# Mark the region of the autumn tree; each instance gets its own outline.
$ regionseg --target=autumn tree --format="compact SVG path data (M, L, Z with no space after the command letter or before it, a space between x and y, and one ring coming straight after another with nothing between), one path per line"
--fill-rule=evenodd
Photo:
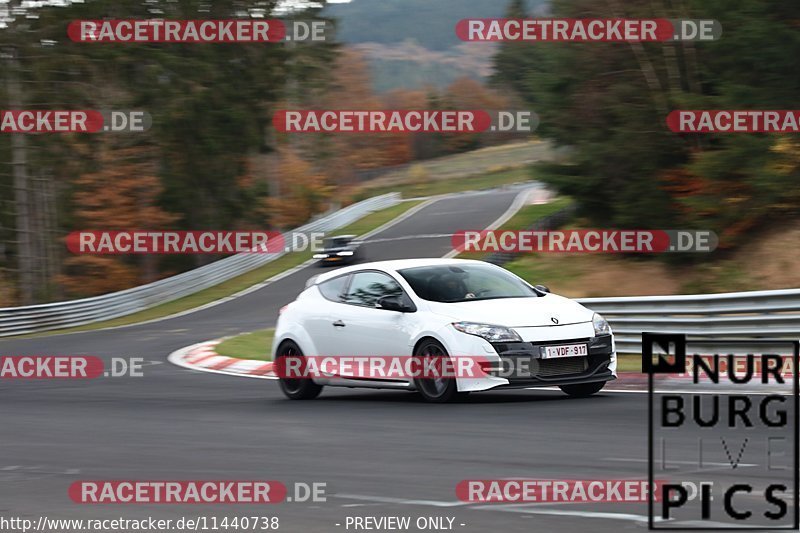
M325 134L307 134L301 139L294 139L292 147L302 152L305 158L319 162L334 185L343 186L353 184L358 172L406 163L412 158L408 133L400 132L370 134L347 132ZM308 107L319 109L358 110L375 110L388 109L387 103L373 90L369 64L364 55L353 49L344 48L332 66L330 81L318 94L317 100L308 103Z
M279 153L280 161L277 171L281 192L280 196L269 197L264 201L271 225L280 229L288 229L300 226L314 216L324 211L333 189L328 185L325 175L317 170L310 164L301 158L298 153L288 148L283 148Z
M115 147L111 142L100 144L100 150L96 157L96 169L81 175L74 181L73 212L75 229L104 231L125 230L146 230L167 229L179 218L159 207L159 199L164 190L155 172L152 153L153 149L145 146L131 146ZM136 260L115 256L77 256L68 258L65 262L65 272L61 279L68 294L79 296L93 295L123 289L135 284L153 281L157 276L155 257L145 254Z
M444 107L451 109L468 110L483 110L490 112L500 110L508 110L513 100L507 96L503 95L501 91L490 88L484 84L468 77L461 77L448 86L444 91L441 98ZM450 153L473 150L498 141L507 142L513 139L513 135L487 131L476 133L448 133L443 135L444 141L444 150Z
M391 159L395 165L419 159L429 158L439 148L432 146L432 136L425 132L407 132L394 137L395 141L390 149L394 151ZM429 91L423 90L396 89L380 95L386 109L428 109L430 104Z

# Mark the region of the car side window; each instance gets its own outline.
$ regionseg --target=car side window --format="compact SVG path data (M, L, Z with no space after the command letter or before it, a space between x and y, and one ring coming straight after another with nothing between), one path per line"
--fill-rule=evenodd
M368 272L361 272L354 274L346 295L344 299L345 303L368 307L375 307L378 299L385 296L402 295L403 291L399 284L389 276L383 273L370 271Z
M349 277L348 275L343 275L321 283L318 286L319 290L326 299L336 302L341 302L346 285Z

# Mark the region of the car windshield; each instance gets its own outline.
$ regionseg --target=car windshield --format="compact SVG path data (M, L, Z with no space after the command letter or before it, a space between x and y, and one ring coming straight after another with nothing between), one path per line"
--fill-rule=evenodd
M426 300L438 302L460 302L504 298L537 297L538 293L520 279L498 267L477 264L467 265L441 265L410 268L399 270L400 275L404 278L419 297Z

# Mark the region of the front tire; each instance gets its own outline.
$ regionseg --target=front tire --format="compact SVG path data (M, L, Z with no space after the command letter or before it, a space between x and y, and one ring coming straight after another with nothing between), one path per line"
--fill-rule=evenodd
M456 379L453 377L443 377L439 378L414 378L414 385L419 393L427 402L434 403L446 403L464 395L458 393ZM450 358L444 347L437 341L433 339L427 339L420 344L415 351L414 357L425 360L443 358ZM438 368L444 368L444 360Z
M293 400L308 400L316 398L322 392L323 386L317 384L310 378L295 379L289 378L279 378L279 386L286 397ZM298 345L292 341L284 341L277 350L276 361L282 357L303 357L303 354Z
M606 382L596 382L580 384L558 386L562 391L571 397L582 398L588 397L600 391L604 387Z

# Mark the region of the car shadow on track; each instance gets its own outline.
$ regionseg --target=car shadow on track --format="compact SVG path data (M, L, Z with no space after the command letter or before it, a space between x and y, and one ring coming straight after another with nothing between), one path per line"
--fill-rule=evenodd
M425 401L420 394L410 391L361 391L357 392L341 391L326 391L310 403L378 402L385 403L433 405L482 404L515 403L566 402L594 402L610 399L610 395L599 393L587 398L573 398L557 391L528 391L478 392L455 400L447 404L431 404Z

